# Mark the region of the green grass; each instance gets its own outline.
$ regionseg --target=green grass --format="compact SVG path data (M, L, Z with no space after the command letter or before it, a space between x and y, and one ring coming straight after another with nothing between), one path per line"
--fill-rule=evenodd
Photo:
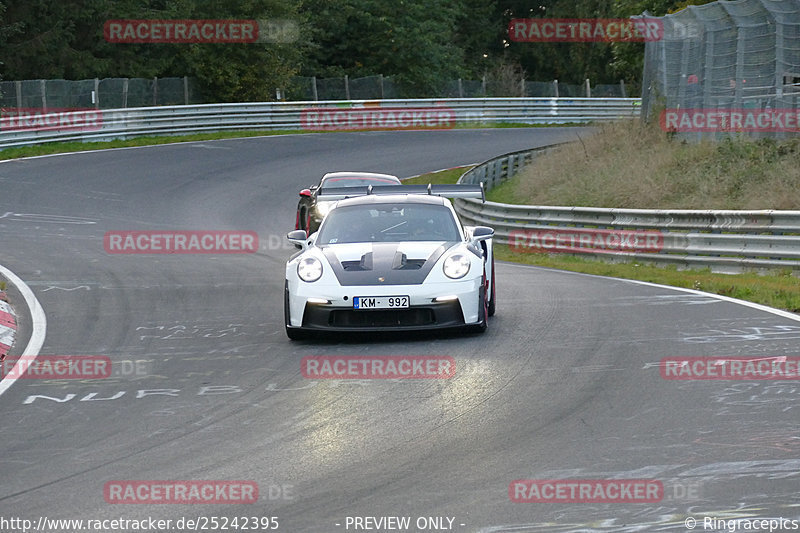
M462 174L472 167L467 166L424 174L416 177L406 179L402 180L404 185L426 185L430 183L443 184L455 184Z
M719 141L685 142L660 130L658 123L644 126L637 121L620 121L595 125L595 134L574 134L574 142L565 144L539 156L510 182L492 194L492 198L513 198L513 203L532 205L603 207L609 208L750 210L767 209L789 210L800 209L800 138L782 140L764 139L753 140L743 136Z
M659 266L632 262L626 263L608 263L597 259L563 254L551 254L518 252L505 245L497 244L495 248L496 258L499 260L596 275L644 281L666 285L693 289L735 298L793 312L800 313L800 278L793 276L790 270L775 271L767 273L718 274L706 269L693 269L679 270L674 266ZM425 174L415 178L415 183L454 183L453 174L462 174L465 168L458 172L450 171ZM503 201L509 197L508 189L501 185L499 194L495 194L495 188L487 196L494 201ZM444 178L450 181L437 181ZM504 203L518 203L508 201Z
M490 190L486 194L487 201L511 204L520 204L517 189L519 178L512 178L501 183Z

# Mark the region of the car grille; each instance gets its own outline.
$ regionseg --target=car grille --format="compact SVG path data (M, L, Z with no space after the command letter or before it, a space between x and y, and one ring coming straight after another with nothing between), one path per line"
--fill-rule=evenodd
M382 327L405 326L424 326L434 324L435 320L433 310L426 308L418 309L394 310L355 311L351 310L335 310L330 313L329 324L334 327Z

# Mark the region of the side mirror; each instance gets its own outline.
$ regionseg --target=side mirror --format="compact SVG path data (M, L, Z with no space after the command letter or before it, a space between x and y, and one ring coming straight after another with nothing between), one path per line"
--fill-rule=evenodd
M306 188L300 191L299 194L300 197L309 197L312 195L311 190Z
M307 239L308 237L305 230L295 230L287 233L287 239L304 250L308 248Z
M474 242L478 242L486 240L492 238L494 235L494 231L492 228L484 226L477 226L473 228L472 235L472 239Z

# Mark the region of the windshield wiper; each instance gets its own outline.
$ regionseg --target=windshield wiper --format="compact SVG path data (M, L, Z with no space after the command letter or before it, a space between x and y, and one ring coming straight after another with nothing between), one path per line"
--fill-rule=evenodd
M403 222L397 224L393 226L387 228L383 230L381 230L381 233L384 233L391 230L396 228L402 225L407 223L407 221L403 221Z

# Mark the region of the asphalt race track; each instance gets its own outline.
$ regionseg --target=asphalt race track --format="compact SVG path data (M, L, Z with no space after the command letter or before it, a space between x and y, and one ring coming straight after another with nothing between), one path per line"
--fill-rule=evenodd
M481 161L503 153L576 138L572 128L314 134L190 143L39 158L0 163L0 262L29 284L48 317L42 355L103 355L129 370L103 380L19 380L0 396L0 517L30 519L166 519L248 516L279 518L279 532L355 532L352 517L411 517L411 531L686 531L685 518L718 518L800 518L800 385L795 381L674 381L661 379L658 361L670 356L800 356L800 320L703 295L650 285L498 263L498 310L485 335L341 337L290 343L283 331L283 267L292 250L282 239L294 226L297 191L333 170L378 171L404 176ZM457 371L451 380L308 380L300 374L300 358L313 355L434 355L454 357ZM246 230L258 232L261 250L255 254L110 255L103 248L103 234L113 230ZM513 503L508 490L513 479L659 479L665 488L662 500L654 503ZM106 482L127 480L249 480L259 484L259 501L251 504L110 504L103 495ZM31 317L22 315L20 340L13 353L22 353Z

